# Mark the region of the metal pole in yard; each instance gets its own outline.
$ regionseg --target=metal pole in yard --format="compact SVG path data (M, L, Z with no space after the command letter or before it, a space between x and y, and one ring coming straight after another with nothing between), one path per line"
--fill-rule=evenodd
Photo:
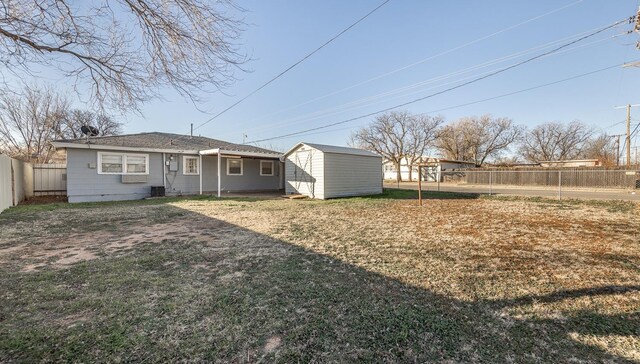
M492 195L492 172L490 169L489 174L489 179L490 189L490 193L488 194Z
M419 206L422 207L422 182L421 184L422 178L421 173L421 169L422 168L418 167L418 189L418 194Z

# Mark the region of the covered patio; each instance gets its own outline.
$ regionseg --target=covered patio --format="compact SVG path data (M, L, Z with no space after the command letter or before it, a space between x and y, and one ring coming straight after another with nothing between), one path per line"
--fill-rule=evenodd
M202 195L206 191L204 182L206 182L205 172L211 176L211 170L207 171L204 166L207 166L206 159L212 158L215 163L209 163L209 169L213 168L215 172L215 191L217 198L242 192L242 196L248 193L258 193L263 194L267 191L275 191L283 188L284 169L280 153L270 153L227 150L219 148L198 151L200 168L199 175L199 194ZM250 161L246 167L244 161Z

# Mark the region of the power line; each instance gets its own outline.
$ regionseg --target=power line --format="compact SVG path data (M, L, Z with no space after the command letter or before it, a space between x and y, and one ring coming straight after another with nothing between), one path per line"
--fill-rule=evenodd
M545 13L499 30L471 41L430 56L410 64L365 80L352 85L312 99L296 105L285 108L265 116L267 117L279 114L283 112L303 106L308 104L349 90L397 73L437 58L480 42L521 26L570 7L583 2L583 0L579 0L560 7Z
M584 77L594 74L602 72L622 66L625 63L622 63L581 74L555 81L531 87L512 92L507 93L470 102L433 110L421 114L425 115L443 111L449 110L498 99L546 87ZM317 133L300 132L290 136L307 135L312 135ZM327 132L351 129L354 127L348 127L346 128L332 129ZM260 142L265 140L259 140L255 142ZM625 120L621 123L627 122Z
M610 25L590 33L575 40L564 44L549 51L545 52L509 66L503 68L485 75L460 84L410 101L386 108L370 113L356 117L333 123L318 127L312 128L302 131L250 142L248 143L254 143L266 141L299 134L304 132L317 130L337 125L364 118L405 106L455 90L505 72L531 62L535 60L556 52L581 41L601 33L633 18L633 16L616 22Z
M352 109L356 109L371 105L377 104L376 99L384 98L387 101L405 96L410 96L425 91L438 88L494 72L497 69L494 69L477 74L464 77L457 80L450 81L434 86L414 91L410 91L421 86L433 83L460 75L479 69L503 62L510 59L517 58L536 51L544 49L580 35L586 34L589 32L583 32L573 36L560 39L543 45L537 46L505 56L443 75L381 93L345 103L341 105L317 111L301 116L274 123L264 124L259 127L251 129L245 131L265 130L274 127L296 124L317 119L323 117L337 114ZM554 53L556 55L575 50L590 45L611 39L617 36L609 37Z
M196 130L209 123L241 103L255 94L282 76L300 64L325 47L334 41L348 31L367 18L390 1L391 0L386 0L359 19L315 49L293 64L260 86L256 89L207 120L194 128Z

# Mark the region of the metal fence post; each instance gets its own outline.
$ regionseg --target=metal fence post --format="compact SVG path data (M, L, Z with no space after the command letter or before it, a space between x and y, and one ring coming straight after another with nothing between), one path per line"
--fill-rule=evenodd
M558 200L561 200L562 196L562 172L560 169L558 172Z
M489 179L490 189L490 193L488 194L492 195L493 194L492 191L492 172L490 169L489 174Z

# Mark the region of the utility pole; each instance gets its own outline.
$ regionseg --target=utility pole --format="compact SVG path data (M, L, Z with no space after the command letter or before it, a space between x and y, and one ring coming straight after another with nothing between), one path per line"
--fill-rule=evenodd
M614 107L617 109L626 108L627 112L626 125L626 137L625 141L626 151L626 166L629 167L631 166L631 148L630 144L631 140L631 133L630 129L631 119L631 108L634 107L640 106L640 104L628 104L625 106Z
M626 146L626 165L628 169L631 165L631 132L630 128L631 122L631 106L629 103L627 106L626 134L626 140L625 138Z

